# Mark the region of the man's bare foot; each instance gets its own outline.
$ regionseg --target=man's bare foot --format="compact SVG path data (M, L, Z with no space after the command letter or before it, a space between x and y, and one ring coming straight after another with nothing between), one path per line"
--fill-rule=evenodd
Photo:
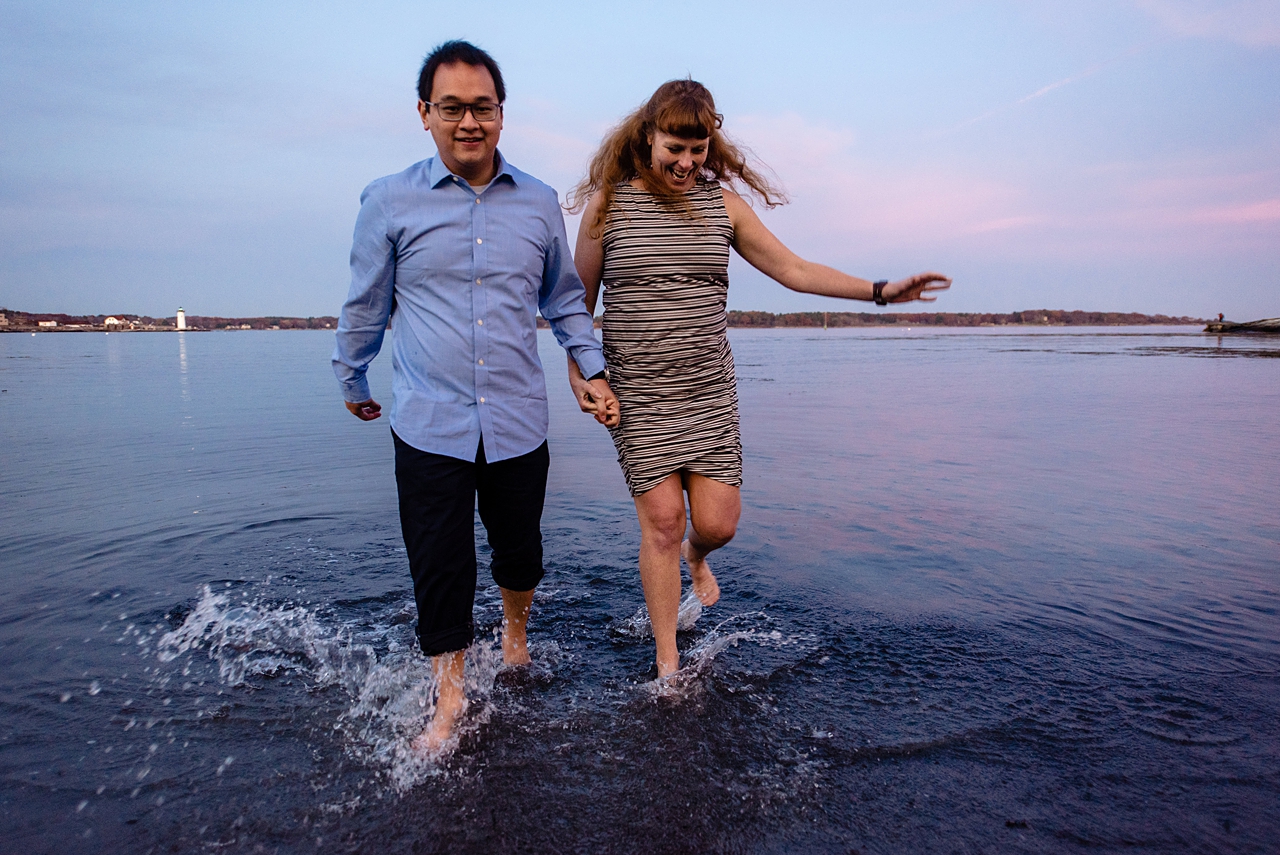
M692 545L686 540L681 543L681 554L689 568L693 587L695 593L704 606L714 605L720 597L720 590L716 579L705 559L695 561L692 557Z
M454 726L466 709L466 699L460 697L461 704L446 706L438 701L435 713L427 726L411 743L411 749L422 758L433 758L439 756L453 735Z
M519 592L500 587L503 604L502 643L504 665L509 666L522 666L530 664L526 633L528 618L534 594L533 590Z
M527 638L524 632L516 633L508 622L504 622L502 637L503 661L506 666L523 666L531 664L531 658L528 651Z
M431 757L438 755L452 736L455 723L465 711L467 704L464 685L465 651L454 651L433 657L432 665L436 681L436 701L434 713L426 728L410 742L412 750L422 756Z

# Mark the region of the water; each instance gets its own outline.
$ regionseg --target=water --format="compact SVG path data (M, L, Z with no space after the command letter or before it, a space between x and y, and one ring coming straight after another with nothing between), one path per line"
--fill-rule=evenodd
M686 669L669 688L650 682L652 651L635 567L638 528L605 432L573 407L555 342L541 338L552 394L552 472L544 526L548 569L531 622L532 669L504 672L495 634L501 601L482 570L476 604L480 639L468 656L471 704L458 748L442 765L419 762L403 746L431 706L428 664L413 648L413 610L397 518L387 425L358 423L341 406L327 363L332 335L321 332L0 336L0 658L0 848L16 852L495 852L810 852L1275 851L1280 814L1280 341L1147 329L734 331L747 463L741 535L714 557L724 596L711 610L687 603L680 638ZM375 398L389 400L387 365L373 367Z

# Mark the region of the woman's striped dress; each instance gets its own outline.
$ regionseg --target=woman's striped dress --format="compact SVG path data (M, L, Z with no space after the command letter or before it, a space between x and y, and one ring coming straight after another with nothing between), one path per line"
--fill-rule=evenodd
M740 487L742 470L734 364L726 334L727 267L733 231L717 181L696 184L686 195L694 215L629 184L618 185L602 238L604 299L603 343L611 387L620 400L621 423L611 432L631 495L640 495L681 469Z

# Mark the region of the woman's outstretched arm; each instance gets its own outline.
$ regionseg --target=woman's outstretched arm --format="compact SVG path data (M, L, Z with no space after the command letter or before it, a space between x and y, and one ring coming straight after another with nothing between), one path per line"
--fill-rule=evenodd
M801 258L789 249L765 227L753 209L737 194L726 188L723 192L726 209L734 229L734 247L748 263L791 290L827 296L870 301L874 299L874 283ZM890 282L883 287L882 296L887 302L932 301L937 298L933 293L950 287L951 279L939 273L927 272L904 279ZM579 249L583 243L580 232ZM588 285L588 295L593 294Z

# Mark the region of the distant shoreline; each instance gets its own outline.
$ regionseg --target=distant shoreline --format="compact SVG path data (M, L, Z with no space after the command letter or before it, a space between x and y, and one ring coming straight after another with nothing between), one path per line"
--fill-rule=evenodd
M175 317L160 318L130 314L106 315L72 315L60 313L30 313L0 308L0 332L153 332L324 329L337 329L337 318L332 316L312 317L269 316L238 318L211 316L185 315L185 328L179 330Z
M1031 326L1178 326L1205 325L1207 320L1192 317L1113 312L1095 312L1040 309L1007 313L895 312L813 312L779 313L730 310L727 319L729 328L843 328L909 326L963 327ZM338 320L335 316L305 317L271 316L240 318L186 315L186 330L178 330L175 319L135 315L72 315L57 313L29 313L0 308L0 332L144 332L336 329ZM547 328L547 322L539 316L537 321L539 328Z

